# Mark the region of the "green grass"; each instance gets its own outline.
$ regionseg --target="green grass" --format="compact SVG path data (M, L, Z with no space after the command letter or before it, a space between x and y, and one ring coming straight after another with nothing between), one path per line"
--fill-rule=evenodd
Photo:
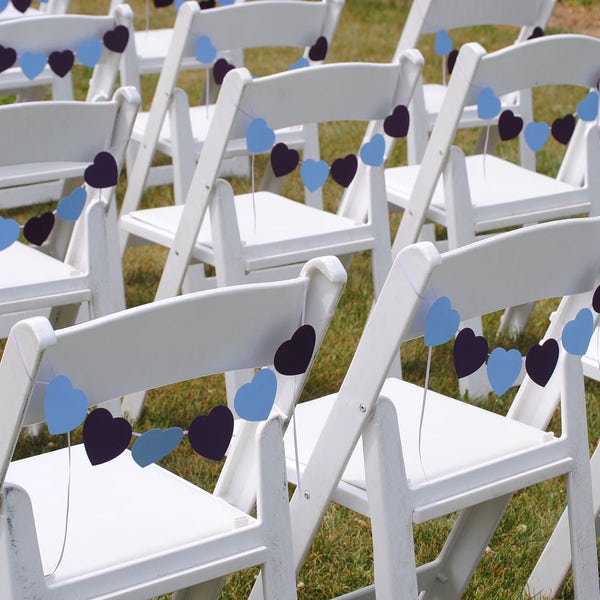
M562 481L540 485L517 494L490 543L464 597L468 599L519 599L525 582L564 505L564 486ZM332 504L297 580L300 600L323 600L373 582L373 563L369 520L344 508ZM360 254L351 264L348 285L302 396L305 400L338 390L364 326L372 296L369 256ZM408 0L347 0L328 61L389 61L408 11ZM214 377L201 382L194 381L151 392L144 416L135 428L139 431L170 425L187 425L194 416L225 400L222 379ZM152 301L166 255L163 249L147 247L128 250L123 265L129 307ZM221 466L196 456L186 442L160 463L196 483L212 490ZM345 123L320 129L322 155L328 161L358 149L363 127ZM536 118L550 120L573 110L583 94L565 87L535 93ZM435 558L451 526L453 516L415 527L415 544L419 563ZM434 349L430 388L458 395L458 386L452 363L451 345ZM456 47L475 39L491 50L513 42L515 29L485 27L451 33ZM268 53L250 52L246 64L257 75L286 68L299 57L297 52ZM526 334L516 341L500 340L504 345L515 344L524 352L543 335L554 301L538 305ZM405 378L423 384L427 356L421 341L403 346L403 363ZM16 458L64 445L64 439L45 433L38 438L22 437L16 453ZM230 577L224 590L223 599L236 600L246 597L256 574L256 569ZM586 382L591 438L595 442L599 432L598 383ZM538 156L541 171L555 174L564 150L551 140ZM426 36L421 47L427 59L425 80L441 81L441 60L432 54L433 36ZM145 207L172 203L170 188L157 188L145 194ZM202 92L204 78L188 73L181 77L181 83L195 100ZM509 392L501 399L492 394L481 404L501 413L506 411L514 394ZM152 10L152 26L167 26L173 22L174 9ZM340 187L328 182L324 190L326 205L334 210L340 198ZM72 10L100 14L105 8L86 0L74 0ZM302 188L297 172L286 184L283 192L301 200ZM137 28L143 28L145 3L137 0L133 3ZM485 320L485 332L491 339L499 318L493 314ZM148 108L155 77L144 81L144 105ZM402 164L405 154L405 144L399 143L391 163ZM473 134L461 134L460 143L468 152L476 139ZM515 143L501 146L502 155L515 157ZM569 580L559 597L565 599L574 597ZM86 96L80 74L76 77L78 98ZM238 181L235 188L248 190L248 182ZM257 160L258 179L266 161ZM124 180L119 187L120 198L126 185ZM590 1L580 0L579 5L592 6ZM73 439L81 441L81 432L76 432ZM397 227L398 215L391 220Z

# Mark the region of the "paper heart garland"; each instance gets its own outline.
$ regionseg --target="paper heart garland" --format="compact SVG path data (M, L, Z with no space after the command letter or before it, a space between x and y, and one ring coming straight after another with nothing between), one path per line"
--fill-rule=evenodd
M377 167L383 164L385 149L385 141L382 134L375 134L370 141L363 144L360 150L360 158L366 165Z
M451 339L458 330L460 319L458 312L452 308L449 298L444 296L437 299L430 307L426 319L424 337L424 342L426 346L435 346L443 344Z
M33 52L24 52L19 59L19 66L28 79L32 80L41 73L46 65L47 59L45 54Z
M305 324L298 328L289 340L281 344L277 350L274 357L274 366L277 371L283 375L294 376L306 372L313 354L316 342L316 334L314 329L311 325Z
M74 388L69 378L63 375L60 375L53 378L47 387L44 400L44 407L46 420L50 434L59 434L66 433L74 429L80 425L86 417L87 413L88 405L87 397L83 391Z
M95 156L92 164L85 169L84 174L84 179L86 183L92 187L101 189L116 186L118 181L118 169L115 158L108 152L102 151Z
M70 50L67 50L51 52L48 58L48 64L53 72L63 79L71 69L74 63L75 57L74 53Z
M485 87L479 92L477 100L477 112L478 118L485 120L493 119L495 117L501 112L501 101L490 87Z
M447 70L450 75L453 71L458 57L458 50L454 49L448 54L447 59Z
M383 128L385 133L391 137L396 138L402 138L407 136L410 123L410 115L408 109L405 105L397 105L394 109L391 115L387 116L384 120Z
M18 223L12 219L6 219L0 216L0 251L5 249L12 245L18 238L20 234L20 228Z
M465 328L460 331L456 337L453 350L454 364L458 378L466 377L479 369L485 362L488 357L488 341L482 336L476 336L472 329Z
M231 440L233 433L234 420L233 415L228 407L219 405L213 408L208 415L200 415L193 420L189 427L188 435L189 441L192 447L198 454L215 461L219 461L223 459Z
M503 395L515 382L519 376L522 369L523 363L521 353L515 349L511 349L507 351L503 348L497 347L489 354L487 365L487 373L489 381L495 393L499 396Z
M82 44L76 49L76 55L79 61L84 65L93 68L99 60L102 54L103 46L102 42L98 39L93 39Z
M107 462L120 455L128 447L132 434L131 426L126 419L119 417L113 417L106 408L96 408L86 417L83 428L83 440L86 453L92 465L98 465Z
M550 129L547 123L543 122L535 123L537 122L530 122L525 128L525 136L526 142L531 149L535 152L542 148L548 139L550 134Z
M354 178L358 167L358 162L356 156L352 154L350 154L343 158L339 158L333 161L330 168L330 172L333 180L343 187L348 187Z
M500 115L498 122L498 127L499 135L502 141L511 140L519 135L523 128L523 121L521 117L515 116L511 110L504 110Z
M129 31L127 27L123 25L117 25L114 29L106 32L103 37L103 42L105 47L110 50L117 53L123 53L128 44L129 38Z
M270 161L273 172L276 177L281 177L293 172L299 163L299 154L297 150L293 149L289 149L285 143L277 143L272 148L270 156Z
M212 43L210 37L206 35L201 35L198 39L196 43L195 50L195 55L197 60L202 63L207 64L212 64L216 57L217 53L217 49Z
M249 153L261 153L271 149L275 141L275 132L269 127L264 119L260 118L254 118L249 125L246 134L246 140L247 148Z
M589 345L593 332L593 315L589 309L585 308L578 312L575 319L567 323L564 327L562 334L562 343L565 350L571 354L581 356L585 354Z
M46 212L38 217L33 217L28 220L24 226L23 233L26 240L35 245L41 246L50 234L54 226L55 220L55 215L51 212Z
M329 173L329 167L326 161L322 160L316 161L313 159L307 159L302 162L300 172L301 178L304 185L309 191L313 192L320 188L324 184L328 177Z
M31 6L31 0L12 0L13 5L19 12L24 13L28 10L27 9Z
M225 77L228 72L235 68L235 65L231 64L225 58L219 58L213 66L213 79L217 85L221 85Z
M172 427L165 430L157 429L153 429L146 432L139 437L134 444L131 450L131 454L134 461L141 467L145 467L161 459L175 449L183 439L184 433L180 427Z
M572 114L568 114L563 117L555 119L552 124L551 129L552 136L560 143L564 145L568 144L574 131L576 123L575 118Z
M57 207L57 216L63 220L68 221L75 221L80 215L84 207L87 196L84 188L82 187L76 189L70 194L60 201Z
M277 389L277 381L275 373L269 369L261 369L254 376L251 382L241 386L236 393L234 400L234 406L237 413L241 418L250 421L263 421L267 419L275 400Z
M434 50L435 54L443 56L448 54L452 49L453 43L446 30L445 29L441 29L436 33L434 45Z
M0 73L8 69L14 65L17 59L17 53L13 48L7 47L0 45Z
M314 62L321 61L325 59L327 54L328 48L328 41L324 36L320 36L315 43L310 47L308 54L310 60Z

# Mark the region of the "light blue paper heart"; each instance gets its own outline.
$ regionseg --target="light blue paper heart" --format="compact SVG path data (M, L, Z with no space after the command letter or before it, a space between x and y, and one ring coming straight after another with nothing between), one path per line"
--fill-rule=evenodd
M487 367L488 379L495 393L500 396L506 392L515 382L519 376L522 369L523 363L522 356L518 350L514 349L506 350L500 347L493 349L488 358Z
M545 122L529 122L524 131L525 139L529 147L535 152L536 152L542 148L548 139L550 134L550 126Z
M275 134L273 130L269 128L265 120L261 118L254 118L248 127L246 135L247 148L250 153L260 153L268 151L274 144L275 140Z
M435 301L430 307L426 318L425 327L424 342L426 346L435 346L443 344L451 339L458 330L460 319L458 312L451 307L451 303L448 297L442 296Z
M360 158L367 165L376 167L381 165L383 162L385 147L385 141L383 135L378 133L373 136L371 140L363 145L360 150Z
M216 47L212 43L210 37L206 35L201 35L198 39L196 43L195 52L196 59L200 62L206 64L212 64L217 56L217 51Z
M501 110L501 102L492 89L488 87L482 89L478 95L477 104L477 110L478 118L483 119L491 119L497 116Z
M181 6L186 0L175 0L175 8L176 12L178 12Z
M579 311L575 319L565 324L562 334L562 344L566 351L574 355L581 356L586 353L594 329L592 312L589 309L585 308Z
M308 159L302 162L300 172L301 178L305 187L310 191L313 192L320 188L324 184L328 177L329 173L329 166L326 161L322 160L316 161L313 159Z
M63 220L68 221L75 221L80 215L86 202L87 196L84 188L82 187L76 189L70 194L61 200L57 208L57 216Z
M453 43L446 30L441 28L436 34L435 39L434 50L437 55L446 55L450 53L453 47Z
M577 114L580 119L590 122L596 120L598 113L599 93L593 90L588 93L586 97L577 104Z
M288 70L293 70L303 68L309 66L309 61L305 57L301 57L300 59L288 67Z
M28 79L32 80L43 71L47 61L46 55L42 53L32 52L24 52L19 59L19 66Z
M101 56L103 48L103 42L99 39L94 39L81 44L76 50L76 55L79 62L88 67L93 68L99 60Z
M63 375L57 375L47 386L44 403L45 413L48 429L51 434L59 434L68 432L74 429L82 423L86 416L88 407L88 402L85 393L81 390L73 388L72 384L69 378Z
M157 429L150 430L141 435L135 442L132 448L131 452L133 460L141 467L145 467L161 459L175 449L183 439L184 433L180 427L172 427L165 430Z
M20 232L19 224L14 219L7 219L0 217L0 251L5 249L12 245L18 239Z
M269 415L275 399L277 388L277 381L275 373L269 369L261 369L254 376L251 382L241 386L236 393L234 400L234 407L239 416L244 419L250 421L263 421L267 419Z
M7 7L9 3L9 0L0 0L0 12L4 11Z
M234 4L235 0L220 0L220 5L224 6Z

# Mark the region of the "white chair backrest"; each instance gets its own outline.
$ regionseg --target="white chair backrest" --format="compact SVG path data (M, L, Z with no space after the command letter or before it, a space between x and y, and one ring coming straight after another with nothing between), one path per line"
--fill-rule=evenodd
M128 5L123 4L119 6L107 16L71 15L56 14L35 16L23 19L0 21L0 39L3 46L13 48L17 54L17 61L25 53L41 53L48 57L51 52L69 50L73 52L77 61L77 50L82 44L95 40L102 41L104 35L119 25L125 26L131 34L133 27L133 15ZM96 65L88 87L87 100L110 98L113 92L121 58L121 53L112 51L103 46L101 55ZM9 91L24 85L35 86L37 78L29 80L24 76L17 62L14 66L0 74L0 90ZM65 77L65 81L70 80L70 72ZM61 79L56 75L52 74L55 81ZM46 66L44 73L49 74L49 67ZM53 99L72 99L67 96Z
M523 28L517 40L521 41L531 34L535 27L545 28L554 6L556 0L507 0L500 2L493 0L457 0L450 2L443 0L413 0L410 11L397 47L396 53L409 48L417 47L419 35L436 33L441 29L450 30L463 27L482 25L514 25Z
M18 432L22 426L44 420L44 396L47 382L55 375L63 374L69 377L75 387L85 392L89 405L130 393L234 369L272 366L276 350L304 323L312 325L316 335L316 349L320 345L346 279L345 273L338 260L331 256L308 262L298 278L282 282L236 286L192 294L142 306L55 332L45 319L37 318L22 322L13 328L0 367L0 381L5 383L15 401L5 406L6 412L1 420L0 451L0 483L9 463ZM306 377L305 373L294 377L277 376L279 381L277 401L287 411L295 403Z
M535 39L488 54L478 43L465 44L459 53L455 67L456 76L451 77L441 115L434 127L422 161L429 167L420 171L411 194L411 210L404 214L394 245L395 251L415 241L422 225L428 204L446 162L464 106L477 103L479 92L490 87L497 97L511 92L535 87L565 84L580 86L586 89L595 88L600 77L600 69L597 58L600 54L600 40L589 36L571 35L556 35ZM581 185L588 166L581 154L569 148L561 167L565 175L562 179L574 185ZM582 147L582 138L592 129L597 127L595 123L579 120L570 145Z

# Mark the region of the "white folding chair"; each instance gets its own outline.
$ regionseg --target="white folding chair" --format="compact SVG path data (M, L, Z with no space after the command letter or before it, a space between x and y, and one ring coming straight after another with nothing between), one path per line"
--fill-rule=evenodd
M40 2L38 7L33 7L30 3L26 6L27 3L23 2L19 3L19 9L11 2L7 3L5 8L0 13L0 20L12 19L24 17L35 16L43 14L64 14L67 12L70 0L48 0Z
M153 463L165 454L164 443L146 445L137 455L136 445L109 461L132 435L128 422L92 412L84 423L84 444L10 462L21 426L47 419L54 432L67 432L91 405L140 389L162 386L232 369L272 365L279 345L287 343L301 324L314 326L316 349L322 339L347 276L336 258L327 257L311 261L297 278L288 281L214 290L153 303L57 331L41 317L20 322L13 328L0 364L0 382L5 400L0 421L0 482L3 500L0 527L0 593L6 599L41 598L148 598L255 565L262 565L266 595L273 600L296 599L289 521L288 496L279 410L276 406L261 418L267 422L246 421L240 425L238 440L229 455L214 495ZM202 434L209 428L215 440L203 450L218 461L228 444L234 419L224 406L190 424L190 443L203 452ZM306 375L271 374L277 378L277 404L294 405ZM69 413L56 403L55 380L73 387L77 410ZM119 433L94 428L98 418L108 418L107 427L115 426ZM250 515L257 497L257 517ZM65 512L69 527L65 535Z
M14 220L2 219L2 249L0 253L0 309L4 338L8 332L6 322L12 324L24 312L52 308L53 327L72 324L81 305L88 305L90 318L124 309L124 291L118 246L115 195L116 178L124 159L125 149L139 103L139 96L133 88L121 88L110 102L35 102L0 106L0 127L7 140L18 140L18 144L4 144L0 150L0 177L3 194L10 197L12 188L54 178L69 179L74 175L78 176L93 165L92 174L103 168L101 162L95 162L99 152L109 152L113 158L111 187L96 190L86 185L83 193L77 188L68 196L66 217L59 205L56 215L49 212L33 219L37 247L16 241L10 245L10 233L14 227L18 236L19 226ZM77 205L83 195L85 203L80 217L73 223L73 204Z
M190 179L214 116L215 105L188 107L187 96L175 88L181 65L197 58L208 67L216 66L224 51L261 47L302 47L307 64L322 62L323 54L309 51L324 37L330 44L345 0L322 0L315 2L280 0L261 1L201 10L196 2L181 5L173 32L173 40L163 66L150 111L139 115L132 136L132 146L128 154L128 210L134 210L138 206L145 187L173 181L176 203L182 203L185 198ZM282 133L280 138L293 148L302 148L304 157L320 160L317 125L307 124ZM237 155L236 164L242 167L228 168L227 172L242 175L248 175L248 157L231 148L229 152ZM150 166L157 151L172 157L174 173L169 165L162 169ZM316 207L322 207L322 195L320 189L307 193L307 202ZM156 179L153 174L161 174L166 168L168 179Z
M397 256L389 276L372 311L347 374L338 393L300 404L296 411L301 490L296 489L290 505L296 569L301 563L331 499L371 518L374 548L375 586L346 595L344 599L375 598L383 600L418 598L421 592L428 597L460 599L513 491L566 473L570 523L576 534L573 542L575 598L590 599L599 597L585 402L580 356L572 354L572 336L560 327L575 317L582 305L590 308L592 290L600 283L600 270L594 249L600 236L600 218L565 220L501 234L440 255L429 241L407 247ZM526 362L534 380L526 376L507 417L444 395L398 379L385 377L401 342L424 335L429 346L451 339L460 321L514 304L570 294L550 332L554 339L542 354L554 346L557 354L542 361L531 351ZM440 556L432 562L415 568L412 525L463 510ZM559 437L545 430L546 422L539 409L560 396L562 429ZM492 355L487 358L488 372L498 374L503 385L512 373L498 363L492 367ZM292 444L286 437L289 479L295 481L296 466ZM251 598L261 597L257 586ZM435 369L435 348L431 367Z
M108 49L103 42L104 36L119 26L126 27L128 32L133 31L133 18L131 10L127 5L120 5L107 16L50 14L18 19L0 20L0 39L5 50L12 49L16 54L16 63L0 73L0 92L5 95L18 94L24 100L44 100L46 86L51 86L53 100L73 100L73 87L69 62L73 63L66 51L73 53L74 64L91 64L95 61L94 70L88 86L87 99L92 100L99 97L108 98L112 95L123 52L131 52L126 46L122 52ZM49 66L50 59L56 65L57 73ZM56 58L49 58L54 52L59 53Z
M420 35L436 34L436 43L444 54L452 46L451 31L459 28L486 25L512 25L521 28L516 43L525 41L545 28L557 0L508 0L500 2L493 0L413 0L409 13L395 52L395 56L406 49L418 47ZM412 128L407 135L409 164L417 164L421 162L427 143L428 135L441 111L447 88L443 83L425 83L417 88L411 106L411 116L418 125ZM501 98L503 106L529 121L533 115L530 89L517 90ZM477 127L479 123L476 105L465 105L457 127ZM535 170L535 154L521 138L519 144L521 164ZM480 144L478 148L480 153L484 146ZM479 141L484 142L486 136L482 136ZM487 141L491 149L494 142ZM497 125L497 118L492 122Z

